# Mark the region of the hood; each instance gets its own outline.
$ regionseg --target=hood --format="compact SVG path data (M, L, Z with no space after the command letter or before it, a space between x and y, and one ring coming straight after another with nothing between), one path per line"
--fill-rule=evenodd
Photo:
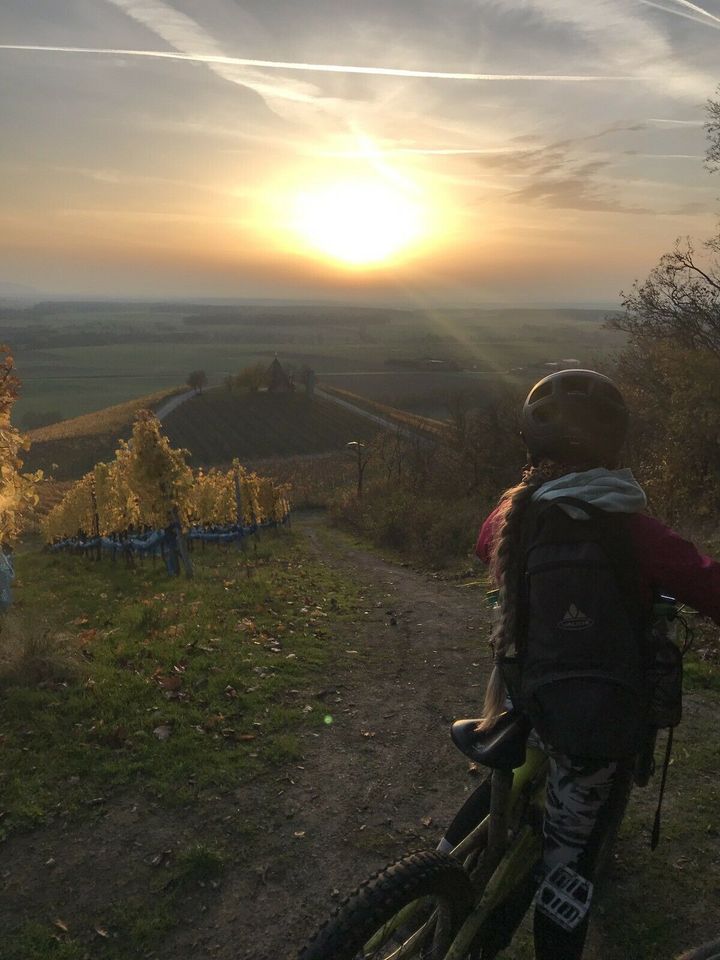
M572 497L594 505L600 509L613 513L634 513L643 509L647 502L645 494L629 468L611 470L604 468L597 468L587 471L570 473L545 483L536 490L532 497L532 501L549 502L560 497ZM586 519L586 514L570 505L562 504L562 508L572 519Z

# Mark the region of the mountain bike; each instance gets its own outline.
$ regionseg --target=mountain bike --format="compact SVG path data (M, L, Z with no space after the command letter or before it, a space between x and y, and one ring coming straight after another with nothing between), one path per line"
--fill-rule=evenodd
M348 897L299 954L299 960L460 960L493 957L508 944L536 892L542 847L542 826L549 757L538 747L526 744L530 728L525 716L508 713L489 732L477 734L477 720L456 721L452 728L453 741L463 753L492 771L461 807L446 834L453 848L448 854L437 851L412 854L380 871ZM592 883L564 868L544 880L540 890L547 912L567 928L582 920L589 905ZM593 858L596 870L605 862L624 812L632 780L629 767L625 776L617 777Z
M521 714L507 712L489 732L477 733L477 720L456 721L450 730L454 743L466 756L492 771L462 805L444 836L448 850L414 853L381 870L343 901L297 956L303 960L490 960L508 945L533 899L564 929L573 929L586 916L593 890L593 882L562 866L543 879L539 872L543 842L542 829L549 758L541 748L528 740L531 722ZM621 763L587 851L584 872L600 882L623 818L633 781L643 785L649 778L657 730L648 729L648 743L634 763ZM660 616L667 617L672 604L665 597Z

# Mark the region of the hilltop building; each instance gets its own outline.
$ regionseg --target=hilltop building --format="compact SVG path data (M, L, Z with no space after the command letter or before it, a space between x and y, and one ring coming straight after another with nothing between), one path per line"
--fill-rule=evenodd
M294 391L294 385L292 380L284 370L276 356L267 371L268 392L279 393L286 393Z

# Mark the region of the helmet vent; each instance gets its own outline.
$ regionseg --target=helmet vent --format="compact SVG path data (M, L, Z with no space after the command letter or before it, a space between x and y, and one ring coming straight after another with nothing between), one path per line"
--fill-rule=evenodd
M528 402L533 403L552 395L553 391L553 383L550 381L541 381L534 389L528 399Z
M585 377L579 377L567 376L560 381L564 392L569 393L581 394L585 396L589 394L593 383Z

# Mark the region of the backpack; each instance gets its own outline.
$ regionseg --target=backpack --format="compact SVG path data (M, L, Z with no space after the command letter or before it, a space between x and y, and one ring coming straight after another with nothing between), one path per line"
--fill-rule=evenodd
M648 642L647 613L638 587L627 514L609 513L575 498L563 497L548 503L530 504L524 525L525 562L518 585L518 633L516 639L519 669L511 683L520 706L530 717L541 739L568 756L592 759L620 760L634 757L648 731L648 669L652 655ZM562 509L563 502L581 510L587 519L573 519Z

